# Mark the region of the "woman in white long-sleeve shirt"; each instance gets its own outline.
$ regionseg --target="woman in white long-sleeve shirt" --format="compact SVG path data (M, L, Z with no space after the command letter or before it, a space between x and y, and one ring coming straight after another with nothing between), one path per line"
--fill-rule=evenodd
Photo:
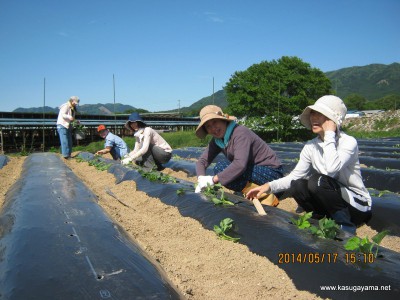
M162 136L158 134L155 130L150 127L148 127L141 117L136 111L130 115L128 120L124 126L128 129L134 131L134 135L136 140L135 143L134 150L129 153L121 162L124 166L134 161L146 171L150 171L154 169L159 171L165 168L161 165L168 162L172 156L172 149Z
M71 155L73 143L72 138L72 128L71 124L75 119L76 110L78 105L80 101L79 97L75 96L71 96L70 99L59 107L59 112L57 120L57 131L59 136L61 147L62 156L66 159L70 159Z
M263 192L270 192L274 193L290 189L290 193L299 205L308 212L313 211L316 215L325 216L334 219L345 231L355 234L356 226L365 222L370 218L372 202L371 197L363 182L360 169L357 140L339 129L345 117L347 109L342 100L336 96L328 95L318 99L315 104L307 107L300 116L300 120L303 125L317 134L316 138L307 142L300 154L299 162L290 174L280 179L272 181L249 191L246 196L251 199L258 196Z

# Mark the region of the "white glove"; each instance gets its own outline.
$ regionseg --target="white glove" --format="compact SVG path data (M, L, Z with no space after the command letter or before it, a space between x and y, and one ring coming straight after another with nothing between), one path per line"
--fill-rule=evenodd
M121 162L122 165L128 165L132 160L132 158L128 156L129 157L124 158Z
M213 180L213 176L199 176L197 186L195 190L195 193L200 193L202 189L208 186L213 186L214 184Z

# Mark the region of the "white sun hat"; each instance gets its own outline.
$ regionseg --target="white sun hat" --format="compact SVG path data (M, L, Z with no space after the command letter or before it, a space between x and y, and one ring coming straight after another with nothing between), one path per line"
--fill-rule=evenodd
M300 121L306 128L311 129L310 114L312 110L318 112L322 114L334 122L339 128L345 118L347 111L347 109L343 101L339 97L332 95L323 96L316 101L314 105L309 105L311 106L306 107L300 116Z

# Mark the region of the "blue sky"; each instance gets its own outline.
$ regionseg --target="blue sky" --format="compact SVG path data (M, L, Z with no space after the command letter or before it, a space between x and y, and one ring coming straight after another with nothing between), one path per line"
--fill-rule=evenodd
M57 107L73 95L81 97L81 104L114 103L113 74L115 78L115 101L154 112L188 106L213 92L213 77L215 92L221 89L236 71L241 71L262 61L276 60L283 56L297 56L312 66L325 72L353 66L362 66L374 63L389 64L400 61L400 0L395 0L240 0L68 0L0 0L0 111L12 111L19 107L41 107L44 102L44 79L46 83L45 94L46 106Z

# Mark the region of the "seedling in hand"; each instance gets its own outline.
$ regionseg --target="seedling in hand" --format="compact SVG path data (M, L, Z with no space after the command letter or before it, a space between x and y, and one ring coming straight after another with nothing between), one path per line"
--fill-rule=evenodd
M216 197L218 192L218 191L222 189L222 185L219 183L218 183L214 185L213 186L209 185L204 189L203 194L207 196L208 197Z

